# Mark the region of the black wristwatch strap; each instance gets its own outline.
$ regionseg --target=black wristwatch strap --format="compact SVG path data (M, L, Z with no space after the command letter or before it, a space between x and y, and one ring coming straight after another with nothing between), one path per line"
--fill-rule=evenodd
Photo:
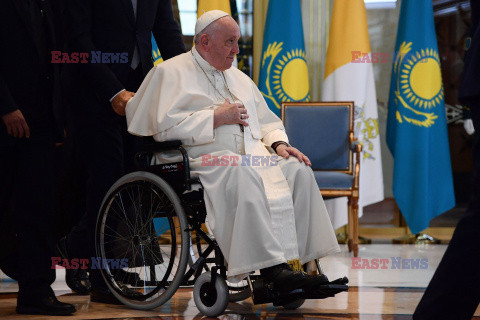
M287 142L281 141L276 141L278 142L274 142L271 146L273 150L274 148L275 153L276 152L276 148L280 145L284 145L288 147L289 147L289 144Z

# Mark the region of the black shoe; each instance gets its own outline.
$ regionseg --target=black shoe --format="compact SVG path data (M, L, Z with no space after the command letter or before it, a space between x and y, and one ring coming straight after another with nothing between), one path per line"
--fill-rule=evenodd
M58 301L55 296L50 296L34 301L27 301L24 299L18 299L17 303L16 312L20 314L36 314L58 316L66 315L70 315L77 311L72 304L65 303Z
M281 264L269 268L261 269L260 272L265 282L270 284L273 291L282 293L286 293L294 290L303 288L306 284L305 279L305 275L301 272L296 272L292 271L290 267L286 264Z
M66 274L65 279L66 283L71 290L76 293L80 295L89 295L91 288L91 284L88 275L87 271L83 269L66 269ZM62 237L58 242L56 248L59 255L64 259L70 260L67 252L66 243L66 238Z
M133 286L138 286L138 285L142 286L143 284L138 273L134 272L129 272L122 269L118 269L113 271L115 279L119 279L117 280L120 281L125 284L129 284Z
M87 271L83 269L66 269L66 274L65 279L68 286L72 291L80 295L87 295L90 293L91 287Z
M92 302L96 302L108 304L123 305L113 294L108 288L101 286L97 287L93 287L90 293L90 299ZM138 298L142 297L142 294L136 291L131 289L124 285L118 282L119 287L123 291L123 295L131 299L136 298L142 300Z
M122 305L122 304L113 294L108 288L104 287L95 287L91 289L90 294L90 301L95 302L107 304Z
M286 264L281 264L279 265L261 270L261 274L265 281L271 283L273 291L283 293L287 293L297 289L312 289L329 282L325 275L308 275L301 271L292 271L290 267Z
M329 281L326 275L324 274L319 274L313 275L305 274L306 279L308 280L308 284L306 288L310 288L308 289L319 287L317 286L325 285L329 283Z

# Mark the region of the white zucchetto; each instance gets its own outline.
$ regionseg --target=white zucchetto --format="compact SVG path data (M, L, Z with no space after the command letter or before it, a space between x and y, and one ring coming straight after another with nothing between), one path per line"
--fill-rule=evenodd
M226 16L230 16L229 14L223 11L219 10L212 10L206 12L201 16L198 19L195 26L195 35L196 35L202 31L209 25L215 21L221 18Z

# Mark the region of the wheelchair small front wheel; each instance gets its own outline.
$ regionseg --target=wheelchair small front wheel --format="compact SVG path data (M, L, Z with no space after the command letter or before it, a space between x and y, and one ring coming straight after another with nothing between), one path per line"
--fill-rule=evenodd
M250 297L251 297L251 292L246 279L244 279L239 282L234 282L226 281L229 292L229 302L235 302L242 301ZM206 245L202 243L202 238L197 232L194 238L193 235L190 239L191 242L190 245L189 266L192 267L200 256L204 253L204 249L206 248ZM209 272L214 263L209 262L203 264L203 269L207 272ZM215 255L214 251L206 258L209 259L214 260Z
M225 311L228 305L229 291L224 279L219 274L215 278L215 284L211 285L212 276L211 272L206 272L199 276L194 284L193 295L195 303L201 313L209 317L216 317Z

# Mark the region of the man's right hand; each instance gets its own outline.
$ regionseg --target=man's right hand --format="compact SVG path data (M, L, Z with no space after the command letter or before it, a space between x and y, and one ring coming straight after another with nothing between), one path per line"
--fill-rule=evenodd
M245 120L249 118L246 108L242 104L236 103L231 103L227 98L225 103L214 111L214 129L222 125L231 124L239 124L245 126L250 125Z
M136 93L125 90L123 90L115 96L111 102L112 107L116 113L122 116L125 116L125 110L127 102L135 95L135 94Z
M30 130L24 117L21 111L18 109L2 116L2 119L6 125L8 134L13 136L16 138L24 138L22 137L29 138L30 136Z

